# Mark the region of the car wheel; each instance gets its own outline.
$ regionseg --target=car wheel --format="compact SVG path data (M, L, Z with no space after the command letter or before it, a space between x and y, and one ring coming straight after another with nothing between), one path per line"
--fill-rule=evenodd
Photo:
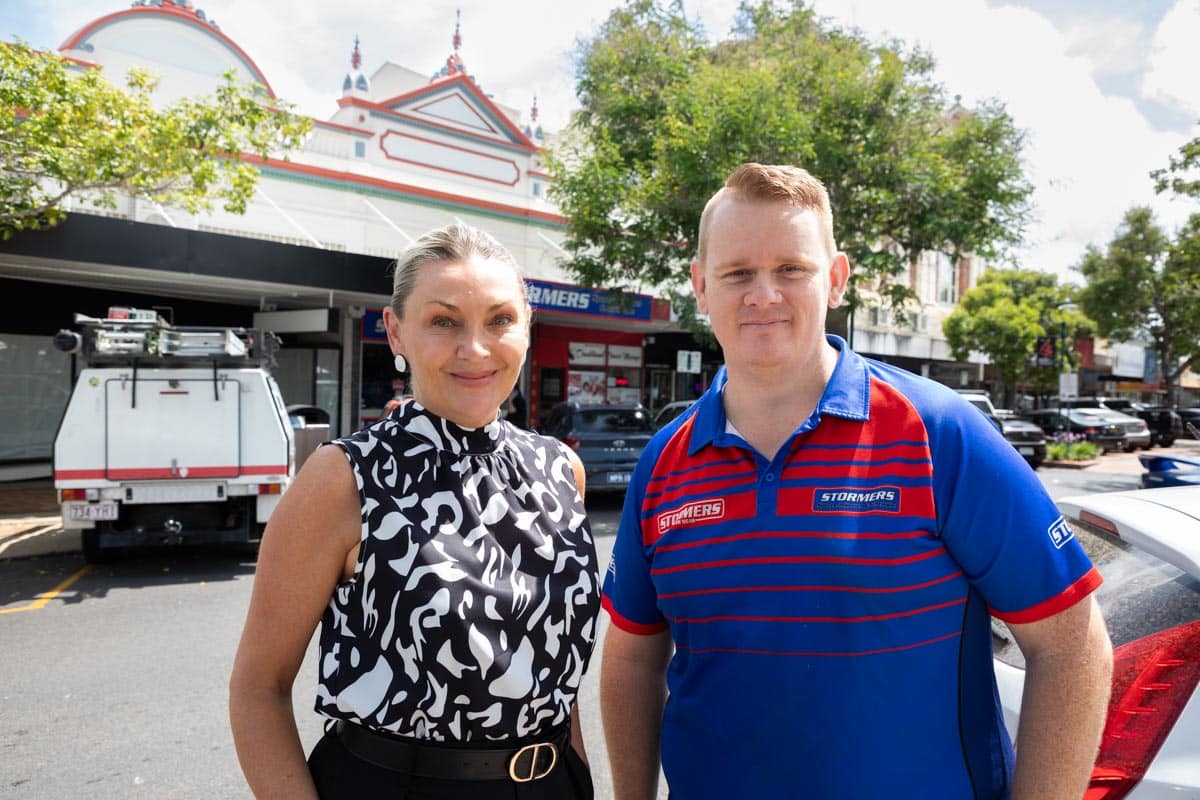
M1160 442L1161 446L1166 447L1171 447L1175 441L1173 437L1164 437Z
M1026 459L1026 460L1029 465L1033 470L1037 470L1042 464L1042 459L1036 458Z

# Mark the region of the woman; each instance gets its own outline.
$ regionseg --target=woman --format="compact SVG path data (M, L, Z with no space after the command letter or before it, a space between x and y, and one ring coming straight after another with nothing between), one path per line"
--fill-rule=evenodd
M596 554L582 503L584 469L575 454L556 440L518 429L497 417L526 360L531 315L522 277L508 252L486 233L456 224L422 236L397 262L392 301L383 312L390 346L402 371L407 359L413 398L373 425L314 453L275 509L263 539L251 604L231 678L230 715L240 763L256 796L294 798L591 798L591 789L574 700L593 645L599 596ZM292 709L292 685L318 618L321 623L317 711L331 720L306 765Z

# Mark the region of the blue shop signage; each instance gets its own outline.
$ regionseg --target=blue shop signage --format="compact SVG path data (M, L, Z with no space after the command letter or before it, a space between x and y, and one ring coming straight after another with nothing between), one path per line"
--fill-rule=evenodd
M628 293L621 295L603 289L591 288L527 279L529 299L533 308L540 311L557 312L597 317L615 317L625 319L650 321L652 312L651 296Z
M383 319L383 313L382 309L368 309L365 313L362 319L362 340L366 342L387 342L387 334Z

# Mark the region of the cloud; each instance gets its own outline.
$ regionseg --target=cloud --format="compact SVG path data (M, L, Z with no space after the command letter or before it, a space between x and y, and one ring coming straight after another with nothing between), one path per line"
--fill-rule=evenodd
M1149 172L1166 164L1168 157L1188 138L1178 133L1156 131L1130 99L1104 95L1095 81L1096 63L1083 53L1081 34L1060 31L1044 16L1021 6L990 7L982 0L959 0L951 10L946 2L894 4L885 0L859 0L848 8L832 0L817 0L818 12L858 26L874 39L889 34L926 48L938 61L937 76L951 94L962 94L966 105L988 98L1000 98L1018 127L1027 132L1026 173L1034 185L1035 222L1028 231L1026 245L1016 254L1022 266L1046 270L1067 278L1089 244L1106 245L1125 212L1134 205L1151 205L1160 221L1174 227L1187 210L1154 194ZM1137 24L1130 24L1124 36L1137 36ZM1119 34L1121 29L1103 23L1110 36Z
M1145 97L1175 108L1194 118L1200 116L1200 83L1197 79L1200 61L1196 53L1197 43L1200 43L1200 3L1195 0L1179 0L1167 11L1153 35L1149 49L1148 68L1143 78L1141 89Z

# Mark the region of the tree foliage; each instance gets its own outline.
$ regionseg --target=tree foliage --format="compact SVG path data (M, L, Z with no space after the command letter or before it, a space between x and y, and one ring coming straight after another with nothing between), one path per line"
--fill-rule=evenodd
M1015 269L990 269L981 276L976 286L964 295L959 304L943 323L943 330L956 360L965 360L971 351L984 353L1000 374L1007 398L1013 398L1018 383L1028 383L1036 392L1057 391L1058 365L1037 367L1034 357L1037 338L1049 335L1059 337L1065 332L1067 340L1058 342L1062 360L1061 366L1068 369L1075 365L1074 341L1093 332L1094 326L1073 303L1070 289L1060 286L1055 275L1039 271Z
M1200 137L1196 137L1180 147L1177 153L1170 158L1167 167L1152 172L1150 176L1154 179L1157 192L1169 191L1200 200Z
M79 67L55 55L37 51L20 42L0 45L0 234L7 238L16 231L54 224L64 218L63 202L70 196L83 196L98 207L114 207L117 193L127 193L199 211L220 200L226 210L242 214L257 182L258 170L240 158L246 151L260 157L298 147L312 123L283 109L269 108L255 89L239 86L229 72L211 97L181 100L160 109L151 101L157 80L143 70L130 70L124 89L109 82L97 67Z
M1153 349L1168 398L1175 399L1174 390L1183 371L1193 366L1200 357L1200 215L1193 215L1173 239L1156 224L1149 208L1139 207L1128 211L1106 250L1089 247L1078 268L1088 282L1079 299L1088 316L1095 320L1101 335L1117 341L1137 341L1147 343Z
M949 101L932 77L933 63L929 56L896 43L873 45L856 32L830 27L800 3L743 5L732 37L710 45L699 25L687 19L680 1L633 0L612 12L595 37L580 43L577 53L579 112L549 154L555 181L551 192L569 221L567 266L584 284L618 286L665 286L685 284L702 206L734 167L747 161L799 164L824 180L830 192L839 244L850 256L859 281L868 280L895 304L910 296L905 268L927 250L942 251L952 258L969 251L992 259L1021 237L1030 190L1019 160L1023 137L999 103L986 103L969 111Z

